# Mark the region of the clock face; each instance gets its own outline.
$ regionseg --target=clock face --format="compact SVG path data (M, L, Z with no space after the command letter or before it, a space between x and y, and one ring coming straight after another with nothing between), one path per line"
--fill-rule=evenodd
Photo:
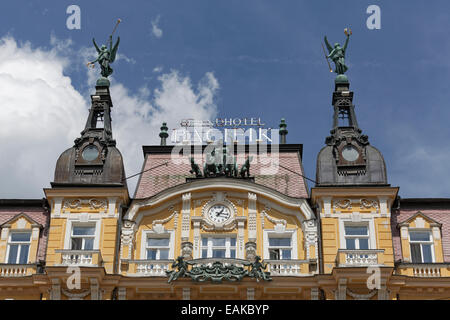
M91 161L96 159L98 157L99 153L99 152L96 146L92 145L88 145L88 146L84 148L82 154L82 158L87 161Z
M227 207L223 205L214 205L209 209L208 214L210 220L216 223L221 223L225 221L230 217L231 213L228 207Z
M359 157L359 153L357 149L352 146L345 146L342 150L342 155L345 160L350 161L356 161Z

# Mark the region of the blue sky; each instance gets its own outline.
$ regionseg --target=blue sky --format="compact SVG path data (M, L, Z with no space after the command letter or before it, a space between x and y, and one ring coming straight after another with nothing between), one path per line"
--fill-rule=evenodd
M303 160L306 176L315 179L315 159L331 127L332 113L331 99L334 75L328 72L321 45L324 34L332 43L345 41L344 28L349 26L353 32L347 52L348 75L354 95L354 103L359 124L371 143L384 154L390 185L399 186L401 197L449 197L450 179L449 120L450 84L450 1L380 1L348 0L334 1L208 0L178 1L41 1L28 1L1 1L0 6L0 37L11 37L20 49L28 42L30 56L39 50L49 52L59 43L55 58L65 57L71 63L62 63L64 76L68 76L74 89L84 99L85 109L76 115L83 124L87 115L87 103L93 88L87 80L87 70L78 52L84 48L90 48L92 36L99 42L105 42L118 17L123 20L115 34L121 37L119 52L124 56L113 64L113 80L120 84L125 101L145 104L141 111L135 105L134 114L149 110L157 104L155 94L164 90L162 77L176 71L180 79L189 79L188 86L198 98L206 80L210 96L206 108L213 108L218 117L260 117L272 127L277 126L281 117L286 118L289 132L288 143L303 143ZM43 189L52 179L54 163L49 163L44 175L37 178L36 191L4 185L0 190L4 197L41 197ZM75 3L81 8L81 30L66 29L66 7ZM366 25L368 6L373 4L381 7L381 30L369 30ZM137 164L126 164L128 175L136 173L142 164L142 153L136 152L124 159ZM155 130L139 131L141 145L155 143ZM51 154L59 155L79 133L81 126L61 149L47 140L52 149ZM112 118L119 108L130 108L116 103ZM151 115L141 115L141 121L151 121ZM114 132L120 148L121 136ZM15 144L5 138L4 143ZM27 152L25 147L17 152ZM3 158L3 163L12 160Z

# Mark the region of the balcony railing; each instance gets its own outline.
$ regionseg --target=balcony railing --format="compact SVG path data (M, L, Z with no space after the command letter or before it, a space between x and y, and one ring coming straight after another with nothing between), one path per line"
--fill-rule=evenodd
M396 273L398 274L416 277L446 277L450 275L450 263L401 263L397 265L397 269Z
M61 253L61 266L91 266L96 267L102 265L102 259L101 254L99 250L55 250L55 253Z
M168 271L170 267L174 260L130 260L129 263L131 267L130 271L131 275L142 276L166 276L166 271Z
M366 266L383 265L383 256L384 250L357 250L339 249L337 256L337 265L340 267L353 267Z
M309 264L307 260L266 260L264 261L268 266L266 270L270 272L271 276L298 276L305 275L305 272L302 273L301 267L305 264Z
M166 271L171 270L171 266L174 260L130 260L126 262L129 264L128 275L131 276L166 276ZM264 262L268 264L266 271L270 272L271 276L302 276L307 275L304 271L302 274L302 265L308 265L308 260L265 260ZM248 260L221 258L207 258L203 259L195 259L190 261L196 264L193 266L210 265L216 261L220 261L225 265L231 264L245 268L244 263L248 263Z
M0 264L0 277L17 277L28 276L36 273L36 268L37 268L36 264Z

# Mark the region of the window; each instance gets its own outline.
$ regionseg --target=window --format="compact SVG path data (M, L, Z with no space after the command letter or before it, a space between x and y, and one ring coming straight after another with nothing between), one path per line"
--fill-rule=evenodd
M423 231L419 232L415 231L410 233L410 239L411 257L413 263L433 263L433 243L430 232Z
M28 259L31 233L27 232L12 232L9 237L8 250L8 259L7 263L14 264L28 264Z
M95 226L73 226L71 238L71 249L74 250L93 250L95 235Z
M269 240L269 258L272 260L284 260L291 259L291 253L292 249L291 244L291 238L283 237L270 237Z
M147 240L146 250L147 254L147 260L162 260L169 259L169 249L170 239L167 237L162 238L160 237L148 237Z
M236 258L236 237L202 237L202 258Z
M345 225L345 237L346 249L355 250L365 250L369 249L369 235L367 226L359 226Z

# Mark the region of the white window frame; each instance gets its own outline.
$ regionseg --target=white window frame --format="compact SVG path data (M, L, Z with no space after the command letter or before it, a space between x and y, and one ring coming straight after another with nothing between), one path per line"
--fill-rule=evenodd
M204 238L208 239L206 248L207 250L207 257L205 258L209 259L213 258L213 249L219 249L217 250L225 249L225 258L231 258L231 249L235 249L235 257L232 259L236 259L238 256L237 247L237 236L233 234L218 234L216 235L204 234L201 236L200 243L200 258L205 259L202 255L204 249L205 249L203 245L203 240ZM212 242L212 238L225 238L225 246L213 246ZM231 245L231 239L235 239L235 245L233 248ZM218 259L220 258L215 258Z
M72 227L70 236L71 242L71 247L72 245L72 239L75 238L82 238L82 248L80 249L75 249L71 248L71 250L83 250L87 250L85 249L84 249L85 243L84 239L87 238L93 238L93 248L91 249L86 249L89 251L90 250L94 250L94 245L96 236L95 233L96 228L95 224L91 223L84 223L82 224L72 224ZM92 235L73 235L73 229L77 227L93 227L94 229L94 234Z
M350 223L348 222L344 224L344 236L345 240L350 239L358 239L358 241L355 241L355 249L348 249L347 247L346 240L345 243L345 249L349 250L368 250L372 249L370 238L370 230L369 226L365 223ZM346 232L345 227L365 227L367 230L367 235L347 235ZM366 249L360 249L360 243L359 239L362 239L360 238L364 238L368 240L368 248Z
M19 249L17 254L16 261L20 257L21 247L22 244L28 244L29 246L26 264L30 263L29 262L30 253L32 237L32 231L30 230L10 230L8 237L7 248L7 250L5 258L5 263L10 264L19 264L17 263L11 263L9 260L10 245L13 244L20 244ZM29 233L30 235L30 239L28 242L22 241L24 242L12 242L11 244L11 235L15 233Z
M431 245L431 249L432 261L427 263L435 263L435 258L434 239L432 230L428 229L410 228L408 230L408 236L410 255L411 263L413 263L411 247L411 243L425 244L429 244ZM430 237L430 241L429 242L423 241L412 241L410 237L411 233L415 233L413 232L424 232L429 233ZM424 258L422 244L420 247L421 252L421 256L422 262L419 263L426 263L424 262L423 262Z
M95 225L95 236L94 240L93 249L91 250L99 250L100 235L101 229L101 220L99 217L98 219L90 218L85 222L81 222L80 215L80 217L67 219L66 228L65 238L64 243L64 249L67 250L71 250L71 238L73 227L74 226L91 226Z
M143 230L142 233L141 238L141 242L140 259L142 260L146 260L147 258L147 240L149 237L158 238L169 238L169 252L168 257L169 261L174 259L175 251L175 231L173 230L164 230L164 232L158 233L152 230Z
M345 225L358 226L367 226L369 235L369 250L377 249L376 235L374 221L373 217L368 217L366 218L361 216L359 221L354 221L351 217L347 218L339 218L339 235L340 249L346 250L345 226Z
M298 252L297 229L287 229L283 232L277 232L274 230L269 230L265 229L263 233L263 259L270 260L269 245L269 238L273 237L274 238L291 238L291 258L288 260L294 260L298 259Z

